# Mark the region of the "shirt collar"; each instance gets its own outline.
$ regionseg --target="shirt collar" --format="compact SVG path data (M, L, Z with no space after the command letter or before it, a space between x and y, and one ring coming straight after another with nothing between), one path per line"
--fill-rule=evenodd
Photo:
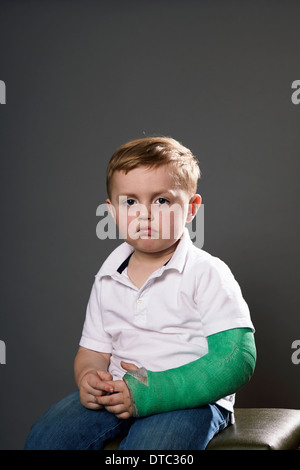
M116 273L119 267L124 261L134 250L134 248L126 242L124 242L116 248L108 257L104 262L102 266L96 275L96 277L100 278L104 276L111 276ZM176 249L169 262L164 266L164 270L169 269L175 269L182 272L186 259L187 252L190 245L192 245L188 229L184 228L183 236L177 246Z

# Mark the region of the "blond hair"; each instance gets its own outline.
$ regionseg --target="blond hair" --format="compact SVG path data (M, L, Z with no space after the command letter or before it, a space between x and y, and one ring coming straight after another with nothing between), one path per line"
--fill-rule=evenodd
M106 173L106 185L108 197L111 197L111 183L112 177L115 171L124 171L126 175L131 170L143 165L151 168L163 165L169 165L170 169L170 173L174 179L175 184L186 191L191 195L195 194L197 190L197 183L201 174L197 159L188 148L184 147L181 143L170 137L146 137L127 142L118 148L114 153L109 161Z

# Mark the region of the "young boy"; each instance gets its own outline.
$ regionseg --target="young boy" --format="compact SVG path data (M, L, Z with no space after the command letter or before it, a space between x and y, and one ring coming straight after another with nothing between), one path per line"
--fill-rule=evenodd
M233 421L234 393L248 382L254 371L256 356L252 324L248 308L238 285L228 267L221 261L193 245L185 224L193 220L201 203L201 198L196 192L200 171L197 161L191 151L172 138L153 137L135 140L122 145L112 156L107 169L107 204L125 241L111 253L96 276L89 301L79 349L74 362L75 379L79 390L51 407L33 427L26 443L25 449L102 449L107 441L115 437L123 437L120 449L184 450L205 448L214 435Z

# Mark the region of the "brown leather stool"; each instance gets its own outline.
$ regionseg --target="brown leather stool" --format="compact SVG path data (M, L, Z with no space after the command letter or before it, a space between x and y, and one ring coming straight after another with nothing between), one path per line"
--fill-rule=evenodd
M246 408L242 409L235 409L235 423L214 437L207 447L207 450L291 450L300 448L300 410L265 408Z
M287 450L300 449L300 410L268 408L235 408L235 423L229 426L213 438L207 446L207 450ZM114 439L105 446L104 450L117 450L120 443L121 439Z

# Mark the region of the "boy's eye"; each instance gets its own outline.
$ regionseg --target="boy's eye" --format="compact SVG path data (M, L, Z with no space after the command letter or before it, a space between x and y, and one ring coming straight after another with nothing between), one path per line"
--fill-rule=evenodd
M128 199L125 201L126 205L131 206L136 202L132 199Z
M167 203L170 202L166 199L162 197L161 197L157 199L158 204L162 205Z

